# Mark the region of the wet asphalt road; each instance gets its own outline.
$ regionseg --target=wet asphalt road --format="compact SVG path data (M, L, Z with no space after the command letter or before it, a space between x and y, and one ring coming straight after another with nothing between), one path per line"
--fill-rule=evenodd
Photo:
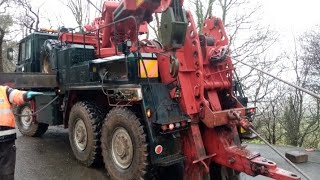
M34 138L22 136L19 136L16 142L17 152L17 156L15 178L17 180L83 180L103 180L110 179L102 166L100 169L92 168L88 168L84 166L77 162L73 155L72 150L69 144L68 130L64 129L60 127L50 127L48 131L40 138Z
M108 175L103 167L99 168L88 168L83 166L77 162L73 155L69 142L67 130L60 127L50 127L43 137L39 138L32 138L19 135L19 136L16 142L17 150L17 158L15 179L18 180L91 180L109 180ZM298 166L308 174L314 180L320 179L320 152L309 153L309 163L299 164ZM249 150L260 152L265 157L277 162L278 166L282 167L293 172L295 172L293 168L291 167L272 151L263 145L249 145ZM246 180L266 180L270 178L259 177L252 178L245 175L241 175L241 179ZM279 147L279 150L283 153L288 150L292 150L292 148L284 147Z

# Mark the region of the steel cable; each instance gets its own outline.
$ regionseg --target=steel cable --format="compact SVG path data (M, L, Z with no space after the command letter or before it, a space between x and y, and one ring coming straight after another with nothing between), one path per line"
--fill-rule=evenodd
M320 96L313 92L309 90L296 85L284 80L273 75L267 72L257 68L244 62L234 59L236 61L249 67L265 74L274 78L275 79L276 79L286 84L302 91L306 93L319 99L320 99Z
M311 178L299 168L293 163L283 155L282 155L280 151L279 151L274 147L266 140L258 133L253 129L250 127L249 126L249 130L255 134L266 144L279 155L284 159L295 169L304 176L307 180L311 180Z
M57 99L58 99L59 96L57 96L54 98L48 103L38 110L33 113L26 115L22 114L18 114L14 113L14 115L22 117L26 117L33 116L39 113L49 106L50 105Z

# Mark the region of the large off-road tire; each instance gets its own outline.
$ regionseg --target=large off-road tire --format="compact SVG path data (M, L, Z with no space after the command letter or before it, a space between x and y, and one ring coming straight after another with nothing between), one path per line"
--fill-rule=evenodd
M41 62L41 72L46 74L50 74L53 73L52 66L49 58L50 58L48 55L46 57L45 55Z
M32 114L32 112L29 104L24 104L26 105L18 106L16 110L16 115L15 117L17 126L22 135L33 137L39 137L43 135L47 130L48 128L48 124L43 123L35 122L32 121L32 116L25 116L26 115ZM22 115L24 115L23 116L19 116Z
M230 168L213 163L210 166L210 179L213 180L240 180L239 173L234 170Z
M128 180L145 179L147 174L148 164L148 159L147 146L146 135L143 127L139 120L135 114L129 110L125 108L120 108L116 107L111 110L108 114L106 118L102 127L102 135L101 139L102 153L105 165L105 167L112 179L119 180Z
M102 110L93 103L85 101L83 102L79 102L75 104L72 108L70 113L68 126L69 130L69 139L71 147L76 158L78 160L83 164L87 166L99 165L101 159L101 154L100 139L101 135L100 133L101 127L101 123L104 117Z
M43 43L41 52L40 53L40 70L42 73L49 74L56 73L56 69L55 64L56 64L55 60L56 58L56 54L55 52L61 48L60 46L61 42L59 40L49 39Z

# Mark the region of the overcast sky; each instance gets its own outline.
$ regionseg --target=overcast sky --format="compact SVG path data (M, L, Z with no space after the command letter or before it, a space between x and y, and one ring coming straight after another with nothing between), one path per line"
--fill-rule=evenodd
M320 23L320 0L305 0L301 1L295 0L252 0L252 2L261 2L262 6L262 15L263 19L262 21L267 27L268 25L280 34L280 39L286 41L291 38L292 39L293 35L298 35ZM62 21L65 26L70 27L75 27L76 25L74 19L68 9L59 1L50 1L46 0L44 5L42 0L32 0L32 4L40 6L39 5L43 4L41 9L43 13L43 16L50 17L53 26L61 25ZM44 23L43 26L49 26L48 23ZM94 2L99 2L99 0L90 0ZM58 23L57 19L62 19ZM189 0L185 0L186 3ZM91 10L94 10L93 6Z
M305 0L301 1L297 0L260 0L263 4L265 22L275 27L278 32L292 32L296 33L298 32L302 32L312 27L317 24L320 24L320 0Z
M264 19L266 24L274 25L277 29L281 30L292 31L303 31L307 28L312 26L316 24L320 24L320 0L305 0L301 1L295 0L251 0L254 1L260 1L263 5L262 9L264 12ZM62 16L65 24L70 24L75 25L74 19L70 15L67 8L63 7L62 3L58 1L47 1L43 6L46 12L52 12L53 9L57 14ZM32 0L33 3L38 4L42 4L43 0ZM52 18L54 21L55 19L53 16ZM185 0L186 3L189 0Z

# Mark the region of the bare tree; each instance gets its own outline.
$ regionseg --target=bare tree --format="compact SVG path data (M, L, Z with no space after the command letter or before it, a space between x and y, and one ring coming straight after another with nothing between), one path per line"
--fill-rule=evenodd
M284 114L284 125L286 132L286 137L287 143L294 146L298 146L298 143L300 138L299 133L300 135L300 128L301 122L303 115L302 107L303 97L301 92L297 91L295 95L289 97L288 100L286 108Z
M198 31L201 35L202 34L204 23L204 21L208 18L213 15L212 10L213 12L214 2L217 0L194 0L191 2L195 8L196 17L198 29Z
M44 3L40 6L37 8L33 7L30 0L15 0L15 1L17 4L19 8L20 6L23 10L18 19L16 22L22 27L25 29L24 36L26 36L34 31L39 31L40 17L40 11L41 7Z
M312 122L316 122L315 123L312 128L314 129L309 133L311 134L306 135L305 139L304 143L303 141L305 147L309 147L320 148L320 112L320 100L314 100L316 101L315 108L310 109L310 119L308 119Z
M314 104L314 99L308 97L301 91L296 89L287 92L291 95L289 95L287 103L285 105L286 109L283 117L284 122L283 122L286 133L286 139L289 144L296 146L303 146L306 139L309 135L319 130L319 100L316 100ZM317 59L319 52L316 50L320 50L314 36L308 38L308 34L304 34L300 40L301 48L298 47L298 43L294 37L295 45L293 59L292 63L295 76L295 84L302 87L307 88L313 88L317 92L319 92L319 85L315 83L314 78L319 79L318 69L311 64L318 63L316 57Z
M9 60L5 58L6 56L6 51L4 51L2 52L3 62L3 72L13 72L15 69L15 65L18 54L18 50L17 43L16 41L7 40L3 42L2 46L4 50L5 50L9 48L13 48L14 50L14 60ZM10 32L9 34L11 34Z
M304 64L305 68L309 68L309 75L307 79L307 87L311 89L316 92L320 92L320 79L319 81L320 73L320 33L318 30L320 27L320 25L316 25L314 29L304 33L300 40L303 52L302 57Z
M3 44L5 40L4 39L6 34L8 34L9 30L9 28L12 24L12 17L6 13L7 9L9 6L9 1L7 0L0 0L0 36L0 72L3 72L4 68L3 69L4 64L3 57Z
M301 47L301 55L298 57L300 58L302 71L300 73L301 78L297 78L298 82L299 83L306 88L310 89L318 94L320 91L320 34L318 31L319 25L314 28L315 29L309 31L305 33L299 38ZM320 100L313 98L305 98L306 103L302 104L307 108L304 108L305 113L300 129L300 138L298 144L300 146L304 145L306 141L311 141L315 142L318 140L313 137L314 136L318 137L320 133L319 128L320 130L320 124L319 107ZM319 139L318 142L319 145Z
M82 27L87 23L89 23L90 17L90 5L87 0L69 0L65 1L60 1L67 6L73 15L80 29L81 31L82 29Z
M309 105L304 102L305 98L304 94L300 91L297 90L294 94L289 97L286 103L286 107L284 112L283 121L284 127L286 131L286 139L288 144L295 146L303 146L306 139L309 135L318 131L319 129L319 101L317 104L316 113L313 113L314 109ZM311 111L307 112L305 106L307 106Z
M148 25L152 31L153 33L154 34L155 34L157 40L161 41L162 39L160 31L159 32L160 27L161 19L160 17L161 13L155 13L153 16L154 21L150 22ZM149 35L151 34L147 34L147 38L145 39L149 39Z
M264 105L261 115L256 118L255 121L256 124L259 123L258 127L260 132L266 139L269 143L274 144L275 144L283 138L284 134L284 132L280 122L281 122L281 118L283 113L283 107L282 109L281 104L283 101L283 96L285 92L282 91L283 87L280 86L276 88L277 92L275 93L270 94L266 97L264 99L265 101L259 103Z
M303 92L296 89L289 88L275 89L271 88L277 83L265 81L265 78L253 78L254 72L249 71L247 75L246 82L252 82L248 84L248 88L257 87L253 96L254 103L261 107L260 113L255 123L259 125L259 130L266 138L271 143L275 143L278 141L284 142L296 146L311 146L316 147L320 145L319 136L320 123L319 108L319 100L306 96ZM320 61L319 57L320 47L319 45L320 39L319 33L315 31L310 31L302 36L298 44L295 37L294 40L295 47L292 53L290 53L288 48L285 53L277 60L273 62L271 61L272 66L268 65L262 65L261 61L255 65L269 72L276 72L268 67L272 67L279 71L278 76L281 77L282 71L290 75L292 83L302 87L308 88L316 92L320 93L319 82L320 73L318 65ZM287 67L291 62L293 66L285 68L281 67L281 60L285 61ZM272 98L280 95L281 99ZM271 91L261 91L261 89L265 89L265 88ZM299 43L303 43L300 48ZM258 77L264 75L260 74Z

